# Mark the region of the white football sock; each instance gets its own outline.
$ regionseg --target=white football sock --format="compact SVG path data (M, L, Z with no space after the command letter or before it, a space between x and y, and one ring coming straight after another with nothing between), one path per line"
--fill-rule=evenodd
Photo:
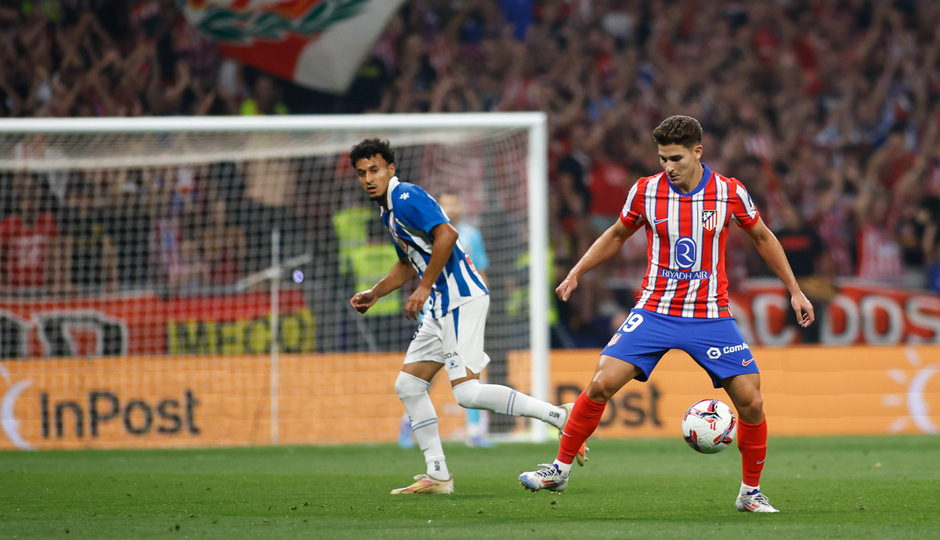
M430 383L407 373L400 372L395 384L395 389L409 416L414 437L425 458L427 465L427 475L439 480L446 480L451 477L447 467L438 428L438 421L433 404L428 394Z
M564 409L516 391L508 387L494 384L481 384L478 380L472 379L460 384L453 388L453 392L458 404L466 408L472 408L483 409L513 416L520 416L534 418L544 421L558 428L562 427L565 420L565 413Z

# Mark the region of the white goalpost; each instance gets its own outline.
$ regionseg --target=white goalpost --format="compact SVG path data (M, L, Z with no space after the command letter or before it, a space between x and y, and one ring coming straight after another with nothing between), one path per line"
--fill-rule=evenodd
M548 402L550 265L548 245L547 122L544 113L525 113L296 116L0 119L0 336L1 448L159 447L380 442L395 441L401 410L391 385L415 325L400 315L410 285L361 317L345 303L352 294L388 271L396 256L387 236L376 231L378 209L361 191L346 157L351 146L365 138L389 139L395 151L399 178L421 185L433 195L456 194L464 209L463 220L481 230L490 265L486 270L493 298L486 333L490 381L508 384ZM493 435L506 440L544 441L549 431L543 423L495 415ZM431 387L445 439L459 437L464 420L444 382Z

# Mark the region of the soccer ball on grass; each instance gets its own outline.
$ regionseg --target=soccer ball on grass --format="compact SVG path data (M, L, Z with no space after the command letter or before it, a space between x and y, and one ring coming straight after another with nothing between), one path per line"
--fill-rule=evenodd
M729 406L717 399L704 399L690 406L683 417L681 428L684 439L689 446L698 452L705 454L714 454L722 451L732 443L736 434L737 424L736 418Z

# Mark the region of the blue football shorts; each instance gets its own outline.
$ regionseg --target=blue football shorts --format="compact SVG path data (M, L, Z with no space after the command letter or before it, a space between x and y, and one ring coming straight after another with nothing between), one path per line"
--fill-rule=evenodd
M634 308L604 349L601 354L620 359L637 367L642 372L636 379L646 382L664 354L671 349L679 349L684 351L709 374L715 388L720 388L721 379L743 374L760 373L749 346L740 331L734 318L705 319L669 316L642 309Z

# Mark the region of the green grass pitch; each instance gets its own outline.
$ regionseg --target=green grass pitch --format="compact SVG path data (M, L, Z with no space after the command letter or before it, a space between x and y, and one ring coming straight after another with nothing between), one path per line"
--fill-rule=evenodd
M390 496L388 490L406 485L425 468L420 451L390 445L127 451L0 452L0 538L448 538L557 538L581 540L596 538L912 538L940 538L940 436L907 436L811 438L772 438L761 487L781 514L741 514L732 507L741 477L737 448L709 456L696 454L680 440L591 440L590 460L584 468L575 467L568 489L560 494L526 492L516 480L517 474L553 459L558 444L501 444L485 449L445 444L450 469L455 474L456 494L427 496Z

